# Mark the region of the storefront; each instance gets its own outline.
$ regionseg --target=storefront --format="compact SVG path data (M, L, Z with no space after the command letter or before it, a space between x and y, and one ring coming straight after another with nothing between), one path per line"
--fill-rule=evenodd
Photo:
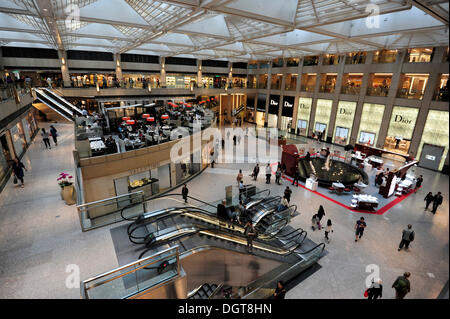
M358 135L357 139L357 143L362 144L373 147L376 146L385 108L385 105L378 104L364 103L361 117Z
M284 96L283 99L282 114L281 121L280 126L281 124L281 130L284 130L290 132L292 127L293 127L292 122L293 113L295 98L294 96Z
M266 95L264 94L258 94L256 110L256 122L257 126L259 126L264 127L265 125L266 119L265 119L266 99Z
M96 86L96 83L98 83L100 88L110 87L114 87L116 84L116 77L114 72L107 73L70 73L71 85L73 87L89 87ZM125 83L132 83L127 80Z
M408 154L410 146L412 136L416 122L419 111L419 108L412 108L406 107L394 106L393 109L389 125L387 136L385 141L384 148L391 151L403 154Z
M182 74L167 74L166 77L166 87L169 88L183 88L187 89L191 87L191 86L195 86L197 81L197 76L194 74L190 75Z
M270 95L269 98L268 119L268 127L271 128L276 128L278 124L278 116L280 104L280 96L278 95Z
M341 145L345 145L349 144L356 108L357 103L355 102L343 101L339 101L337 111L335 125L335 129L333 138L333 142Z
M160 75L159 73L151 74L138 74L124 73L123 75L124 83L126 87L137 88L146 88L149 86L153 87L151 88L156 88L160 86ZM108 87L110 79L108 76Z
M449 150L449 112L447 111L430 110L428 114L424 129L422 135L422 137L417 154L417 159L420 159L419 166L437 170L442 170Z
M203 73L202 82L201 86L204 88L225 88L226 83L227 85L228 75L223 74L221 75L215 74L209 74Z
M22 154L26 146L26 142L23 129L22 124L23 123L19 122L11 128L10 131L16 155L16 156L20 157Z
M255 122L255 96L253 95L249 95L247 96L246 105L246 113L245 117L246 121L251 122Z
M298 135L307 136L308 134L308 128L311 109L312 103L312 98L308 98L300 97L299 100L298 104L297 119L297 133Z
M317 135L322 132L322 140L326 140L326 138L328 131L329 122L331 114L333 100L319 99L317 101L315 118L313 132Z

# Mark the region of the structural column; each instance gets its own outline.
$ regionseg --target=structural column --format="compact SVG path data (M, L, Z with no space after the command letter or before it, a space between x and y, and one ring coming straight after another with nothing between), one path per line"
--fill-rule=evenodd
M202 60L197 60L197 87L203 87L202 78Z
M160 77L161 87L166 87L166 78L165 61L165 57L160 57L160 67L161 65Z
M67 56L66 51L62 50L58 50L58 54L60 62L61 68L62 77L63 81L63 86L66 87L71 87L71 82L68 68L67 61Z
M117 81L122 84L123 81L122 68L120 55L121 54L117 53L113 55L115 56L114 57L115 71Z

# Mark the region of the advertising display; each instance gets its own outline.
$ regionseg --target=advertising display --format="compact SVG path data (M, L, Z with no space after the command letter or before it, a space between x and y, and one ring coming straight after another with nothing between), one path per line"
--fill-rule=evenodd
M344 145L348 144L351 134L356 108L357 102L339 101L337 110L335 126L335 130L333 138L334 143Z
M317 102L315 118L314 123L314 128L313 130L316 135L321 132L322 132L323 139L327 136L330 117L331 116L332 104L332 100L320 99L318 99Z
M292 118L293 114L293 113L295 98L294 96L284 96L283 100L282 115L284 117L288 117Z
M382 121L385 108L385 105L379 104L364 103L360 122L359 131L357 137L357 143L362 144L369 146L375 146L378 138L380 128Z
M420 166L426 166L423 164L428 164L426 167L439 170L442 170L449 148L449 112L447 111L430 110L427 117L417 155L417 158L420 159ZM425 163L423 162L431 161L435 163ZM437 153L433 150L439 151Z
M384 147L385 149L403 154L408 154L412 136L416 122L419 110L418 108L412 108L406 107L394 106L393 109L389 125L389 127Z
M278 115L280 103L280 96L278 95L270 95L269 100L269 108L268 110L269 114Z
M300 97L299 99L297 113L297 134L304 136L307 136L308 128L309 121L312 103L312 98L308 98Z

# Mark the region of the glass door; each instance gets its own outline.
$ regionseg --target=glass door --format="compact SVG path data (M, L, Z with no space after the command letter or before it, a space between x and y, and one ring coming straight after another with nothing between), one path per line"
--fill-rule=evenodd
M347 143L348 139L349 130L348 128L338 127L340 126L336 127L335 142L335 143L339 144L344 145Z
M299 119L297 123L297 133L298 135L307 136L307 127L308 121Z

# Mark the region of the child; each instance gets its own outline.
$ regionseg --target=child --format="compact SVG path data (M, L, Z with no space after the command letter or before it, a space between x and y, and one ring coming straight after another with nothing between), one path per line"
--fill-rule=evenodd
M328 219L326 228L325 229L325 237L327 241L328 244L330 241L329 237L328 236L330 232L333 232L331 219Z

